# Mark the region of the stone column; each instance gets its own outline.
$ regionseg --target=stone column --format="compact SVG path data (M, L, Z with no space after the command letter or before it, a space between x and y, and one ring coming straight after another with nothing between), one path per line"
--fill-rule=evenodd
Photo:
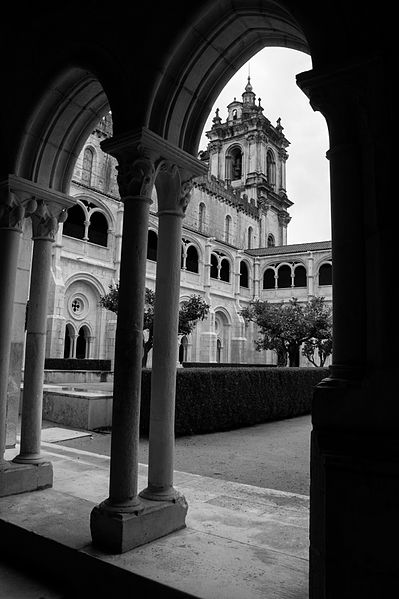
M254 259L254 269L253 290L253 300L260 299L261 288L260 273L260 259L256 257Z
M383 326L383 313L388 313L383 279L376 279L385 262L390 265L389 254L378 254L378 242L387 235L384 223L380 223L373 212L385 208L383 199L389 195L389 180L385 152L387 146L385 140L389 119L380 127L387 100L381 85L379 66L371 62L349 66L330 73L304 73L298 77L298 84L309 96L312 107L322 112L328 124L330 148L327 154L330 162L333 282L333 360L330 375L315 387L312 405L311 468L310 497L310 598L339 597L343 588L362 589L370 596L395 569L394 556L398 530L391 526L396 508L387 507L387 498L398 494L399 456L397 441L397 403L395 393L395 376L391 361L387 359L385 371L378 369L380 351L374 353L373 348L378 340L374 331L389 331L390 327ZM375 514L372 527L363 528L363 523L370 521L370 514ZM374 303L379 293L384 305Z
M76 358L76 350L78 334L74 333L70 336L70 341L69 358Z
M40 453L43 391L43 375L45 356L48 298L51 271L52 249L59 223L66 219L67 213L65 206L57 202L39 200L36 211L32 214L33 248L26 341L23 396L22 404L20 453L12 460L16 463L34 464L43 461Z
M178 349L178 332L182 222L192 192L192 182L186 182L181 185L179 170L175 165L164 163L161 168L157 179L159 228L158 229L158 252L154 322L154 339L151 386L151 401L149 443L149 462L148 487L139 494L145 498L155 500L175 500L179 496L173 486L174 450L175 438L174 431L177 353ZM184 497L179 499L184 509Z
M109 498L101 505L102 509L121 514L139 512L142 508L137 492L139 433L143 344L143 323L148 227L151 198L155 175L154 163L144 155L131 156L115 154L119 161L118 172L118 182L124 209L119 288L119 306L116 331L111 452Z
M181 241L181 216L174 213L180 209L184 214L185 192L179 204L180 162L187 166L189 177L204 174L206 167L195 158L172 145L147 129L141 128L129 134L104 141L101 148L118 159L118 182L124 206L124 215L119 288L119 306L115 346L114 384L109 497L92 510L90 523L93 543L102 549L114 553L120 553L153 540L185 526L186 502L174 493L170 474L174 466L170 462L173 439L169 424L172 420L170 398L176 371L177 347L177 328L174 324L178 309ZM158 356L158 366L153 367L153 389L166 389L165 406L159 404L159 395L154 391L151 408L153 422L166 418L161 427L162 438L160 447L150 434L151 487L163 495L155 494L154 498L137 494L140 410L143 343L143 326L149 209L154 181L159 170L157 188L160 204L159 257L157 267L157 286L161 299L157 298L154 337L154 351ZM159 449L163 461L161 469L153 463ZM166 256L171 257L174 271L167 262ZM179 169L168 166L175 163L179 160ZM163 346L167 355L159 356Z
M0 254L1 258L0 281L0 469L4 459L4 453L6 445L6 428L8 377L13 319L13 308L17 268L19 245L25 213L25 208L9 190L8 186L5 182L1 187L0 204Z
M307 281L308 299L312 298L313 297L315 292L314 277L314 259L313 252L309 251L308 254L308 260L307 277Z

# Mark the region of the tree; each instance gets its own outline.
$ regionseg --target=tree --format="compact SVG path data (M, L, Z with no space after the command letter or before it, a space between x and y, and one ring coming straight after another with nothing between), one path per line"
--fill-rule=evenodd
M325 305L323 297L313 298L304 306L298 303L297 299L293 298L287 303L271 304L266 301L254 300L241 313L245 320L255 322L259 328L261 336L255 343L258 351L265 349L271 349L276 351L278 360L278 366L286 366L288 357L289 366L299 366L300 349L303 344L302 353L315 365L322 366L332 351L332 320L331 309ZM315 353L317 353L320 363L316 365L315 358Z
M200 295L192 294L189 299L182 302L179 312L178 335L188 335L193 331L198 321L204 319L209 312L209 306ZM142 366L146 367L148 355L153 346L153 334L154 314L155 292L146 287L145 292L145 300L143 326L143 332L148 333L143 338L143 357ZM117 314L118 313L119 285L118 283L114 285L109 285L109 292L105 295L100 297L100 305Z

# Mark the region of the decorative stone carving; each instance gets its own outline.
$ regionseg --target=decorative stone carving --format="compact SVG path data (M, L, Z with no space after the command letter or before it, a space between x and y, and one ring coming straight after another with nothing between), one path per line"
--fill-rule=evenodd
M19 202L15 195L5 190L5 193L0 195L0 228L10 228L22 231L23 222L24 218L33 212L37 208L37 203L33 198L23 203Z
M59 223L65 221L67 217L67 209L63 206L57 203L47 202L40 200L37 203L37 209L31 214L32 226L32 239L46 239L51 241L55 241L55 237L57 232Z
M180 193L180 205L183 211L184 214L191 199L193 188L193 183L192 179L190 179L182 183Z
M140 157L130 161L120 160L116 168L118 173L117 178L121 199L123 200L128 197L142 197L151 198L155 177L155 168L153 162L149 159L144 157Z

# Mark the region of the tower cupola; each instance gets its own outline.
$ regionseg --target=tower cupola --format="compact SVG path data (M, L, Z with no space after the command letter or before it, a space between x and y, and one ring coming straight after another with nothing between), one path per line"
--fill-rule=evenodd
M243 108L250 108L255 107L255 99L256 97L251 84L250 80L250 76L248 76L248 81L243 94L242 93L243 104Z

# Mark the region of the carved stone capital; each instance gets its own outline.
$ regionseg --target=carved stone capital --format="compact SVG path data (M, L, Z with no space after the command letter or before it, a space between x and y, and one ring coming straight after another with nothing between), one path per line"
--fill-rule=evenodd
M66 207L54 202L47 202L43 200L39 200L35 211L31 214L32 226L32 239L42 239L54 242L59 223L65 221L67 217L67 209Z
M142 197L151 199L152 192L156 173L154 164L152 160L142 155L135 158L127 157L119 155L118 160L117 173L117 180L121 199L124 200L129 197Z
M181 184L180 193L180 206L183 212L184 213L185 213L189 203L191 200L193 188L193 181L194 180L190 179L186 181L185 181Z
M0 188L0 228L4 228L13 229L22 232L24 218L36 209L38 203L32 198L26 199L22 201L19 200L16 194L10 191L7 184L2 184Z

